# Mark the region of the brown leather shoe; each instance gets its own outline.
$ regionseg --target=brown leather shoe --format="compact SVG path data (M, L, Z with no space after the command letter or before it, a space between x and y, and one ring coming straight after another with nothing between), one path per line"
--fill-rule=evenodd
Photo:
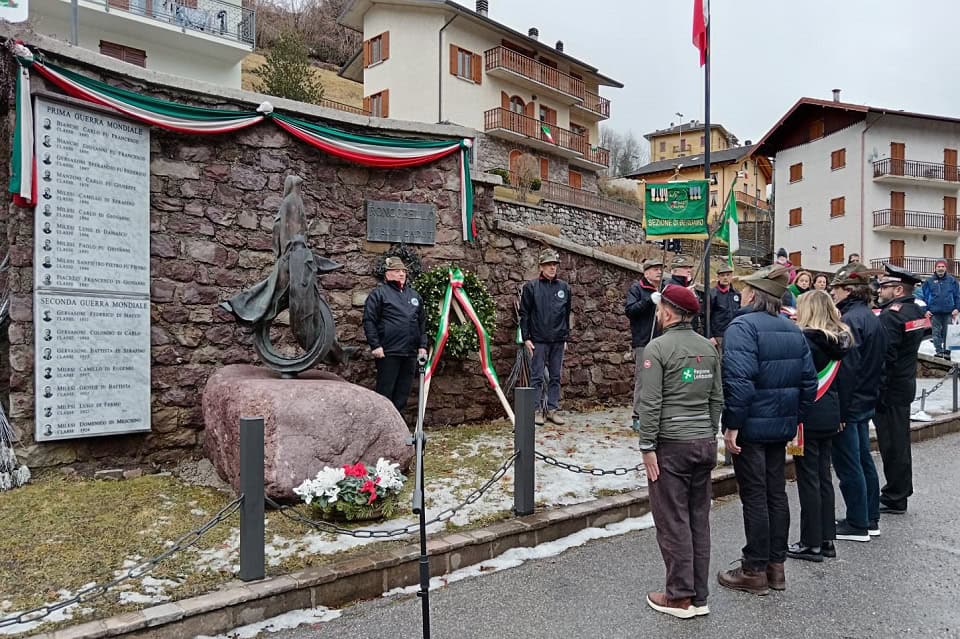
M720 585L729 589L742 591L761 596L766 596L769 592L767 576L765 572L755 572L747 570L741 567L736 568L718 573L718 581Z
M769 588L774 590L781 591L786 590L786 585L784 563L771 563L773 562L767 564L766 575Z
M683 619L691 618L698 615L698 609L691 605L691 598L673 599L668 598L665 593L659 592L651 592L647 594L647 602L650 607L659 612Z

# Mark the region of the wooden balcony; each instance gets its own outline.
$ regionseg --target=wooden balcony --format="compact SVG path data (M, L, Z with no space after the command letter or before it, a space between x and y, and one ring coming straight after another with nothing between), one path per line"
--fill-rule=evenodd
M956 165L947 165L943 164L910 160L886 158L873 163L874 174L873 181L894 184L918 184L940 188L952 191L960 190L960 171Z
M501 137L557 155L570 158L579 158L589 151L589 146L584 137L554 125L548 125L536 119L502 108L488 109L484 114L484 129L487 133ZM549 134L543 128L549 129Z
M905 256L889 256L870 260L871 268L877 270L882 270L885 262L908 270L919 275L932 275L937 261L945 258L935 257ZM948 272L956 276L960 276L960 263L955 259L948 258L946 260L948 267Z
M544 200L560 204L564 204L604 213L608 213L640 221L643 214L642 207L611 199L589 191L575 188L565 184L548 181L542 181L539 193Z
M960 224L956 215L947 216L942 213L921 211L893 209L883 209L873 211L873 228L878 231L911 232L915 234L930 234L950 236L957 236L960 232Z
M609 157L610 153L608 149L597 147L592 147L585 141L586 150L581 157L571 158L570 163L576 165L595 170L602 170L609 167Z
M752 195L738 191L734 191L735 199L736 202L751 207L757 208L763 210L769 210L769 206L767 201Z
M580 114L592 119L595 121L605 120L610 117L610 102L609 100L589 91L585 91L583 102L572 104L571 109L575 110Z
M557 100L566 105L571 105L584 102L586 97L585 85L583 81L544 64L534 59L501 46L490 49L484 52L486 74L490 76L501 78Z

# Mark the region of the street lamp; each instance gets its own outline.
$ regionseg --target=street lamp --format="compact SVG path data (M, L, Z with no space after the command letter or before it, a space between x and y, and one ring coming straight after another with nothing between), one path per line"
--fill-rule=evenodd
M679 119L679 125L680 147L680 152L682 153L684 149L683 146L682 130L683 120L683 114L679 112L674 113Z

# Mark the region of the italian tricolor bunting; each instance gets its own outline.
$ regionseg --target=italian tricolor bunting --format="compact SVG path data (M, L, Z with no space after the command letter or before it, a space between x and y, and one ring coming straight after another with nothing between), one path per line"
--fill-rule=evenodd
M818 386L815 400L818 402L827 391L835 379L840 366L840 360L831 361L817 374L818 380Z
M429 385L437 368L449 335L450 323L450 313L454 300L458 303L466 319L474 325L479 340L479 353L482 371L499 399L512 422L514 422L514 414L502 390L493 364L491 347L489 334L479 318L468 295L464 289L464 276L460 268L449 270L449 282L441 305L438 329L435 338L435 346L426 367L424 396L425 400L429 392Z
M463 239L468 242L475 239L476 229L473 217L473 192L470 174L469 157L472 140L468 138L452 140L423 140L362 135L276 113L269 102L264 102L254 111L242 111L191 106L158 99L115 87L54 65L36 60L26 47L17 44L15 51L21 70L17 85L17 124L12 161L12 175L9 188L21 206L35 204L32 110L30 106L29 69L33 70L70 96L112 109L129 117L156 127L185 134L214 134L229 133L270 120L298 139L322 151L361 165L382 168L402 168L426 164L459 152L460 197Z

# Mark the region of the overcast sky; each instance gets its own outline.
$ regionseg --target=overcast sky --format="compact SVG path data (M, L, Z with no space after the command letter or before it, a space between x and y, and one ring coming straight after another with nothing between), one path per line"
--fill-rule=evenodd
M830 99L832 88L841 88L843 101L942 115L960 116L960 2L956 0L712 0L711 119L724 125L741 140L759 140L800 96ZM524 33L533 25L539 28L541 42L565 41L565 52L594 66L602 73L625 84L623 89L602 88L601 93L612 100L610 126L642 135L678 120L675 113L683 112L685 121L704 118L703 73L691 38L693 0L490 0L490 17ZM457 0L472 9L473 0Z

